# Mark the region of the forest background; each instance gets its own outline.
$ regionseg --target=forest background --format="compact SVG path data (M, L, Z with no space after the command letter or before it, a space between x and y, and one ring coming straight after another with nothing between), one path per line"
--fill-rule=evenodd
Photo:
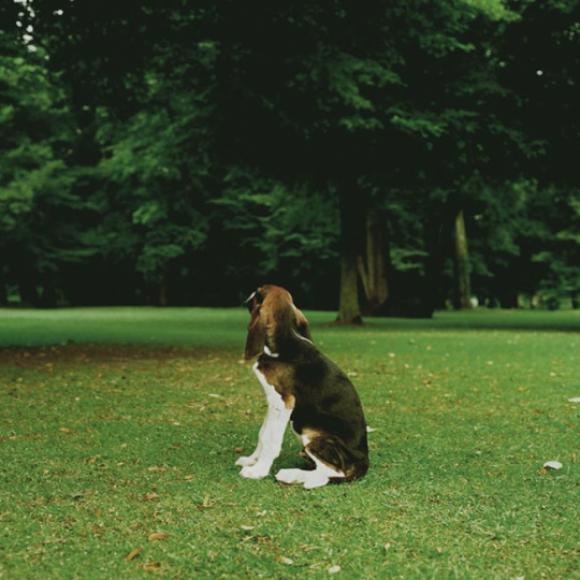
M287 285L303 308L338 309L340 321L357 322L365 315L430 316L434 309L449 307L578 307L580 300L580 205L579 180L580 90L580 3L576 0L397 0L284 2L199 0L90 2L79 0L21 0L0 3L0 305L56 306L132 304L227 306L237 304L261 282Z

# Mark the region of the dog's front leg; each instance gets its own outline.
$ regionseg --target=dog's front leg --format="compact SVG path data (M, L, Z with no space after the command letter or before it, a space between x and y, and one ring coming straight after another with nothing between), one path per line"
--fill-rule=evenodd
M292 410L285 407L284 403L280 396L279 401L269 402L269 406L267 415L259 435L259 440L256 450L259 454L254 464L243 467L240 473L243 477L255 479L259 479L268 475L273 462L280 454L284 435Z
M251 455L247 456L241 456L236 460L235 465L242 467L252 466L256 464L261 454L263 445L262 444L263 437L264 431L266 427L268 417L268 413L264 418L262 425L260 429L258 437L258 441L255 449Z
M264 376L258 369L258 362L253 367L254 373L258 379L264 391L265 396L268 403L268 410L259 432L257 445L252 454L248 456L241 456L236 460L235 465L242 467L254 466L258 461L262 453L264 434L270 413L271 401L276 393L272 386L266 381Z
M293 410L286 406L284 400L272 385L267 382L265 375L259 370L257 362L253 368L255 374L263 388L268 404L268 412L259 433L257 448L251 456L239 459L240 465L242 462L247 463L240 472L243 477L258 479L268 475L273 462L280 454L284 433Z

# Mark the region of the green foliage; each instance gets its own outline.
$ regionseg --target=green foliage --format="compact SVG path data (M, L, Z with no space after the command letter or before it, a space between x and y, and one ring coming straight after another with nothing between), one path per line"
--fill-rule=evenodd
M543 274L539 284L544 300L553 307L558 307L562 298L571 298L577 305L580 295L580 199L578 191L575 190L567 195L552 191L550 208L542 208L548 209L551 229L556 231L556 235L546 242L545 237L541 237L542 242L536 245L539 251L532 256L533 261L543 266ZM545 213L539 223L546 224ZM557 230L563 223L568 224L562 229Z
M4 137L0 149L0 253L5 277L19 283L25 300L37 303L36 280L44 282L44 301L54 303L55 298L46 294L53 291L52 279L70 263L85 260L93 251L80 221L85 206L74 190L75 174L67 165L67 150L72 139L72 120L66 105L64 92L59 82L51 77L43 61L43 54L18 52L0 57L0 100L3 104L0 116L0 129Z
M0 121L4 138L0 158L0 226L5 233L12 232L31 214L39 196L47 197L46 188L52 188L57 192L64 189L66 196L66 184L57 182L62 173L63 163L57 158L59 141L51 132L62 123L63 116L56 103L58 95L49 80L45 68L20 56L0 56L0 92L2 105Z
M298 279L311 275L313 264L337 259L337 208L333 199L319 193L309 191L305 186L299 184L289 187L271 179L263 178L238 168L232 168L224 178L225 189L222 195L211 202L220 209L220 217L226 230L234 232L236 237L251 249L259 275L266 277L280 271L281 267L290 268L291 276Z
M189 99L182 95L168 96L168 87L160 85L154 76L149 76L149 88L143 96L143 109L121 123L105 110L100 111L101 123L98 137L106 154L98 167L103 179L102 201L105 215L111 211L116 214L113 219L105 219L101 230L105 240L118 236L122 243L113 248L105 244L102 250L113 259L122 257L131 261L146 281L160 283L181 257L190 255L205 243L209 218L201 212L198 205L206 196L204 185L207 162L199 134L190 128L203 122L203 115L195 98Z
M510 10L503 0L460 0L465 4L486 15L489 19L500 21L513 21L518 20L519 16L516 11Z
M179 5L129 0L117 6L35 0L34 7L9 3L2 6L0 77L0 235L1 268L0 302L5 301L5 286L19 286L25 301L34 302L37 291L52 294L51 303L128 301L234 303L246 289L267 278L286 283L325 308L334 306L338 273L338 195L346 192L379 211L389 230L390 265L400 292L437 287L433 276L442 278L441 296L449 294L450 280L441 275L450 252L450 219L461 207L467 219L475 292L494 301L510 284L516 292L574 295L578 246L573 152L578 141L578 53L577 1L507 3L501 0L463 0L455 3L412 0L291 4L185 1Z

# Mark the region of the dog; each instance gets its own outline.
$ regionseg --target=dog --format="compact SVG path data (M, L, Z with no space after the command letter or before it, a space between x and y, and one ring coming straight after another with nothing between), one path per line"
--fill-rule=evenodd
M275 476L278 481L287 484L301 484L307 489L321 487L330 482L351 481L365 476L369 466L366 422L361 402L353 385L347 376L312 343L307 319L294 304L291 294L284 288L272 285L263 285L250 295L246 303L251 316L245 347L245 359L250 360L257 356L253 370L263 389L268 403L268 410L260 430L256 449L251 455L238 458L235 464L242 467L240 474L246 478L259 479L267 476L275 459L279 456L287 423L291 422L294 431L303 445L303 454L312 462L314 469L281 469Z

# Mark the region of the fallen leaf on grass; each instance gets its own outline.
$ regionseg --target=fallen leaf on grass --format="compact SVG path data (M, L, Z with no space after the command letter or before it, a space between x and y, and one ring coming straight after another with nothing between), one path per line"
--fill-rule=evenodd
M562 468L563 466L560 462L556 461L548 461L542 466L547 469L558 470Z
M259 534L253 535L249 534L241 540L245 543L247 542L251 542L259 544L266 544L272 542L271 536L264 534Z
M143 497L144 500L147 501L153 501L159 498L159 495L155 492L149 492L151 493L146 493Z
M72 433L72 429L65 427L60 427L59 430L60 432L65 433Z
M157 561L148 561L143 565L143 569L147 571L155 571L161 568L161 563Z
M327 570L329 574L335 574L341 571L341 567L338 565L334 565L330 567Z
M254 529L254 526L242 525L239 527L244 531L250 531Z
M294 563L292 559L282 556L279 559L280 562L287 565L291 565Z
M580 397L573 397L568 399L568 402L576 404L576 403L580 403Z
M154 532L149 535L148 540L151 541L155 541L164 540L168 538L170 534L163 532Z
M376 431L376 429L367 425L366 430L367 433L371 433L375 431Z
M203 509L207 509L212 508L214 504L211 501L208 495L205 495L203 501L198 506L198 508Z
M125 560L130 561L134 559L141 554L141 550L140 548L136 548L132 550L129 553L125 558Z
M148 471L153 473L160 472L165 472L167 468L163 466L151 466L147 468Z

